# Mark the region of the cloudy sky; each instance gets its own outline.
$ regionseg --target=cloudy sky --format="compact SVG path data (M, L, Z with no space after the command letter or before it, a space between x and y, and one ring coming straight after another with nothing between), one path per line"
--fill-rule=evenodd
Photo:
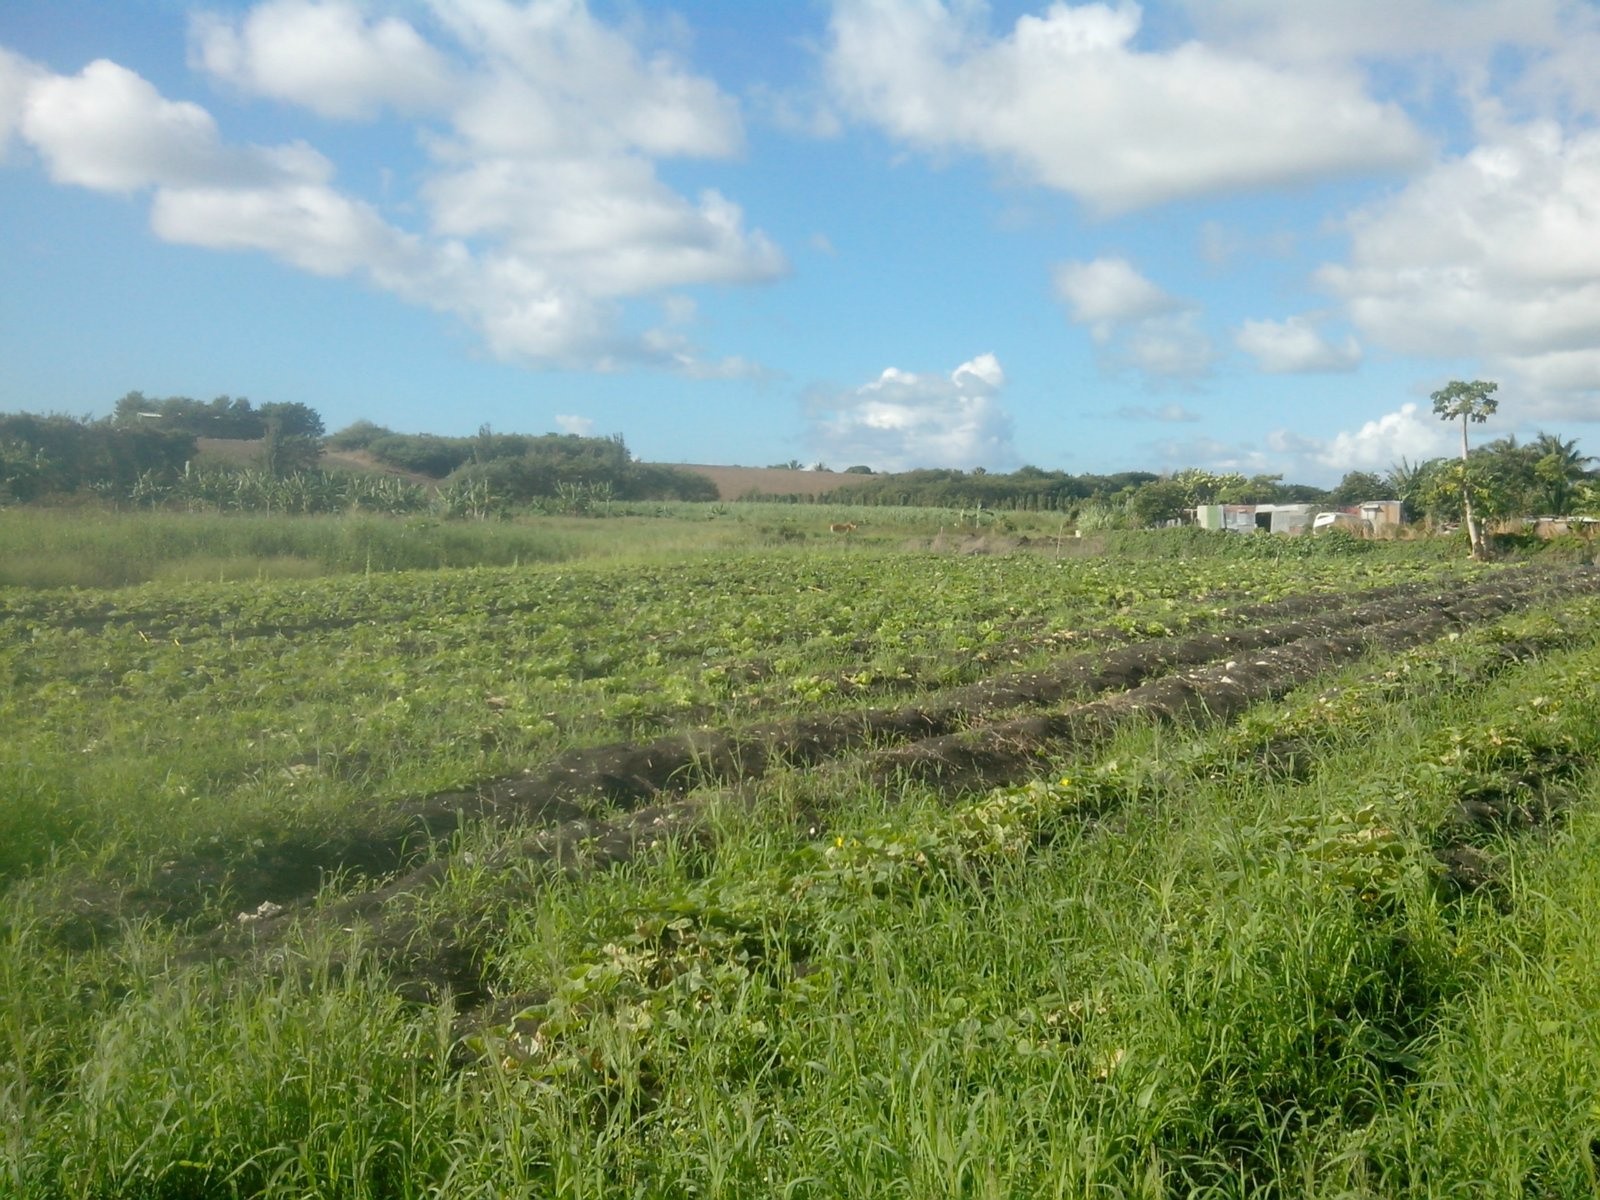
M1578 0L1168 0L1146 4L877 0L259 0L3 0L0 35L0 409L103 415L124 392L307 402L335 429L363 417L406 431L620 432L643 459L763 465L777 461L1104 471L1203 465L1319 482L1451 449L1427 395L1454 377L1498 380L1502 412L1484 434L1557 432L1600 454L1600 3Z

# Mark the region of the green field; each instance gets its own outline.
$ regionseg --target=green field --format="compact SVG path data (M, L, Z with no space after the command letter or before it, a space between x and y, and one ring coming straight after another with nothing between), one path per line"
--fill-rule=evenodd
M1600 1150L1600 886L1591 865L1600 851L1600 571L1585 563L1466 564L1432 544L1155 533L1097 541L957 514L876 511L848 536L826 529L860 514L799 506L721 505L478 527L335 519L35 516L0 515L0 545L34 547L35 564L0 594L0 1194L33 1197L1593 1196ZM120 577L73 577L123 546Z

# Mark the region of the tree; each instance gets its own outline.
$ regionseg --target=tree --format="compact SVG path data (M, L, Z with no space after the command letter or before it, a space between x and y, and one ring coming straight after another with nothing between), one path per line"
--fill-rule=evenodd
M1487 556L1486 542L1479 522L1475 519L1472 503L1471 471L1469 461L1468 423L1484 423L1499 407L1493 396L1499 385L1495 382L1476 380L1469 383L1457 380L1432 394L1433 410L1443 420L1461 419L1462 427L1462 465L1460 488L1464 518L1468 531L1472 559L1482 562Z
M1432 481L1442 460L1438 459L1411 462L1403 457L1400 461L1392 465L1386 473L1383 480L1388 496L1401 501L1406 518L1412 520L1434 516L1430 500L1433 493Z
M1140 526L1160 525L1181 518L1185 510L1194 506L1193 493L1182 479L1175 477L1143 485L1133 492L1127 503L1128 512Z
M1351 471L1346 473L1339 483L1331 492L1329 498L1332 503L1341 506L1353 506L1368 501L1386 498L1386 484L1375 473L1362 471Z
M307 405L297 402L269 402L261 405L256 411L263 424L263 431L275 421L283 437L321 438L325 431L322 416Z
M1563 441L1555 435L1540 432L1530 447L1535 457L1533 469L1535 484L1545 515L1562 516L1570 514L1580 485L1587 477L1586 467L1595 458L1579 454L1576 440Z
M303 404L296 402L265 403L256 411L262 423L262 447L260 457L262 467L268 474L279 478L295 473L315 470L319 466L324 425L320 414Z

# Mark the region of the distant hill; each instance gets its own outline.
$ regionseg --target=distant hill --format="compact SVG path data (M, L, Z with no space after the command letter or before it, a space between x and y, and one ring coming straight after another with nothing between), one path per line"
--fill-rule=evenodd
M365 450L323 450L318 464L323 470L332 471L340 470L398 477L421 487L434 488L438 486L438 481L419 473L404 470L378 460ZM241 466L254 465L259 462L262 449L262 440L199 438L197 442L196 466L203 467L226 463Z
M763 495L814 497L851 482L859 482L872 477L825 470L805 470L665 463L644 465L667 466L706 477L716 485L720 500L736 500L754 491ZM324 470L343 470L396 476L423 487L437 487L437 481L425 475L406 471L380 461L365 450L324 450L319 463ZM197 467L222 463L249 465L258 461L262 446L261 440L199 438L198 442Z
M824 470L817 471L769 468L733 467L676 463L667 465L711 479L717 486L720 500L736 500L752 492L776 496L815 496L831 491L847 482L858 481L871 477Z

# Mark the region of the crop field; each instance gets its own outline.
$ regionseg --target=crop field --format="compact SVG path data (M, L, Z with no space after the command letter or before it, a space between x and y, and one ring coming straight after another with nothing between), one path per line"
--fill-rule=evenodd
M31 1197L1173 1197L1594 1196L1600 1179L1600 598L1600 569L1586 563L1461 564L1420 545L1150 536L1143 554L943 553L893 540L720 545L713 552L300 578L179 580L72 590L0 589L0 1193Z

